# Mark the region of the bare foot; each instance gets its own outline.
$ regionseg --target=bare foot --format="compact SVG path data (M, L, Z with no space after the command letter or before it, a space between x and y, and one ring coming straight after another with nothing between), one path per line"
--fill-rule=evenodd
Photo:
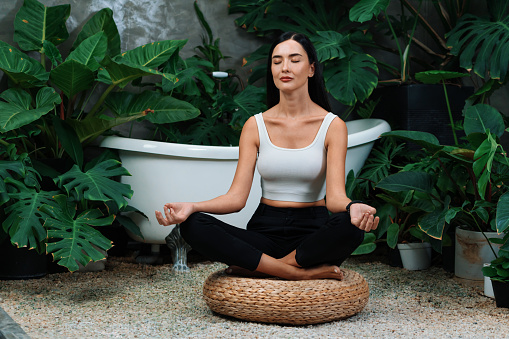
M228 267L225 271L226 274L231 275L235 275L247 277L272 277L268 274L266 274L261 272L255 271L251 271L247 269L237 266L233 266L233 265Z
M330 279L343 280L344 276L342 271L339 267L332 265L324 265L315 267L307 268L300 269L304 271L302 277L298 277L301 278L296 280L324 279Z

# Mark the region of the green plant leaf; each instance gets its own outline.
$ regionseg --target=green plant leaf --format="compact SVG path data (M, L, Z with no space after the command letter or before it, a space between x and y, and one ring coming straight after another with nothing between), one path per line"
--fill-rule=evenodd
M358 22L362 23L371 20L373 16L378 16L381 12L385 12L391 0L360 0L352 7L349 13L349 17L352 22Z
M57 45L65 41L69 36L65 23L70 14L71 5L63 5L48 7L44 5L36 0L24 0L24 3L16 15L14 22L15 33L14 34L14 41L18 43L21 49L27 51L38 51L42 52L44 40L47 40Z
M107 38L107 55L113 58L121 53L121 42L117 27L113 18L113 11L107 7L98 12L86 22L73 44L72 50L76 49L82 42L100 32L104 32Z
M175 75L161 72L144 66L137 66L127 65L114 61L107 55L101 62L102 68L99 69L98 76L98 80L102 82L123 88L130 82L143 76L150 75L159 75L168 80L174 83L178 81L178 79Z
M8 77L13 83L26 88L44 86L49 78L49 72L46 71L40 63L8 44L0 40L0 68Z
M499 79L500 82L504 82L509 66L509 16L505 16L493 21L470 14L466 14L448 35L447 45L451 48L451 54L459 56L460 66L468 70L472 70L478 75L484 79Z
M405 140L413 142L432 151L435 151L442 148L438 140L433 134L425 132L417 131L394 130L396 131L387 132L382 134L383 137L396 137Z
M378 69L376 65L376 61L372 56L365 54L353 54L348 58L327 62L324 72L324 77L327 89L334 98L346 105L352 106L358 101L362 102L369 97L378 83Z
M69 55L65 61L74 60L81 64L86 65L90 70L94 71L98 70L101 65L99 64L98 60L102 60L106 54L107 48L107 35L103 32L99 32L81 42Z
M115 202L118 208L128 205L125 198L131 198L133 192L130 188L130 186L113 180L114 176L130 175L128 171L120 165L120 162L111 159L99 163L95 166L87 171L83 173L75 164L71 170L58 177L55 181L59 186L63 186L68 193L72 190L76 191L78 196L88 200L105 202L111 200Z
M429 173L423 172L398 172L387 177L382 180L378 183L376 187L382 189L392 192L401 192L410 190L414 190L420 192L431 193L433 186L433 177Z
M60 52L55 45L51 42L47 40L45 40L43 44L43 52L48 58L51 62L52 65L56 67L58 64L63 62L63 60Z
M486 189L491 177L491 171L495 155L498 145L495 139L489 134L487 139L478 147L474 154L474 159L473 168L474 174L477 179L477 185L480 197L484 199L486 193Z
M19 247L24 247L41 249L41 245L46 239L46 231L43 225L44 220L46 216L40 211L40 207L44 204L51 204L53 200L52 198L57 192L38 191L33 188L27 187L24 183L7 177L6 184L14 188L14 192L8 194L14 202L4 209L8 217L2 223L3 228L10 236L12 243Z
M55 68L50 73L50 79L70 100L78 93L92 87L95 79L94 74L86 65L74 60L67 60Z
M507 230L509 226L509 192L505 192L500 198L497 204L496 214L496 218L497 232L501 233Z
M464 129L467 136L473 133L481 133L485 134L490 132L495 134L500 138L504 133L505 126L502 115L492 106L484 104L479 104L468 107L464 112L465 117L464 122Z
M135 116L138 118L143 116L151 122L156 124L171 123L191 119L197 117L200 113L198 109L191 104L157 92L149 91L145 91L140 94L135 94L127 92L123 92L111 93L108 97L105 103L117 116L124 117ZM145 112L150 109L154 112Z
M376 239L376 236L372 233L365 233L363 241L359 247L351 254L354 255L359 255L368 254L372 252L376 249L376 244L374 243Z
M245 122L252 116L266 110L265 99L265 90L264 88L248 85L244 90L236 94L233 98L229 97L222 97L226 100L221 102L221 106L220 108L222 112L232 112L232 119L230 123L231 126L235 126L239 129L241 129Z
M83 149L78 136L72 127L55 115L52 120L54 128L62 147L71 158L75 162L81 170L83 167Z
M67 267L71 272L76 271L79 267L78 262L84 266L89 262L104 259L104 255L94 247L94 245L105 251L112 247L112 242L105 237L91 226L102 226L111 225L114 219L114 215L104 217L100 210L87 210L75 218L76 210L76 206L69 203L65 195L58 195L54 197L57 204L41 206L41 210L48 215L45 226L48 230L48 234L47 253L53 253L54 260L60 265Z
M321 62L332 59L337 58L341 59L347 56L344 50L344 44L349 45L350 41L348 36L345 36L338 32L332 31L323 31L319 32L315 32L318 34L313 39L313 43L316 49L318 60Z
M420 72L415 74L415 79L425 84L436 84L441 83L446 80L470 76L469 74L456 72L447 71L439 70L433 70L429 71Z
M393 223L388 227L387 232L387 244L389 247L394 249L398 243L400 231L400 227L397 223Z
M446 225L446 221L445 219L449 209L449 205L451 200L450 195L445 197L443 205L443 209L437 208L432 212L427 214L419 220L418 225L421 230L431 237L437 239L442 239L444 230Z
M60 96L50 87L44 87L39 90L36 97L36 103L37 107L34 109L30 108L32 98L31 98L30 94L19 88L11 88L3 92L0 96L0 98L5 100L6 102L0 101L0 132L4 133L24 126L38 119L52 110L61 100Z

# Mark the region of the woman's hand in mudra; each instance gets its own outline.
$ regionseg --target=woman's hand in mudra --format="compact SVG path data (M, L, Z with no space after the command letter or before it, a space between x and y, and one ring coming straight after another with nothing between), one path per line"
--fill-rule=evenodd
M355 203L350 206L350 211L351 223L360 229L368 232L377 228L379 222L379 218L377 215L375 218L376 209L368 205L360 203Z
M164 226L167 226L175 224L179 224L185 221L193 212L193 207L191 203L166 203L163 210L164 214L156 210L155 213L157 219L159 223Z

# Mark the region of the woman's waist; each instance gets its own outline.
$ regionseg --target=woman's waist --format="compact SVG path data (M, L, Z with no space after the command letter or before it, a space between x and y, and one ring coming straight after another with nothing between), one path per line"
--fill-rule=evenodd
M303 202L289 201L273 200L261 197L260 204L264 204L272 207L281 208L289 208L298 209L314 207L324 207L326 206L325 201L325 199L321 199L317 201L311 202Z

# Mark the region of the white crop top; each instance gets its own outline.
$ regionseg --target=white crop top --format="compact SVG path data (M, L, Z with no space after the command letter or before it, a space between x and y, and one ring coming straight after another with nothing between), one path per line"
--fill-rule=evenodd
M284 148L273 145L269 136L261 113L255 115L258 128L260 144L257 165L261 178L262 197L270 200L300 202L314 202L324 198L326 191L325 181L326 173L326 160L325 137L331 123L336 116L332 112L326 115L315 138L311 144L304 148L294 149Z

